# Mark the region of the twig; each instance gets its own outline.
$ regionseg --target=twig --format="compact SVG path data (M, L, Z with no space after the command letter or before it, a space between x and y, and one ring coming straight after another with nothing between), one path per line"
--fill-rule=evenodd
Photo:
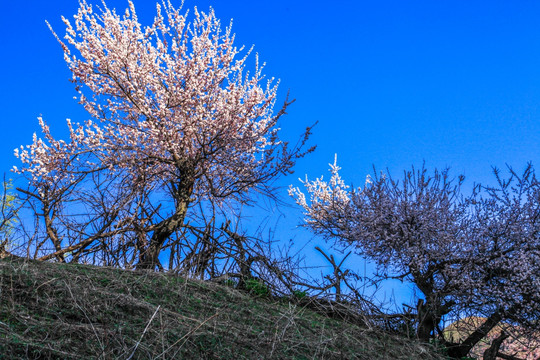
M161 305L158 305L158 306L154 313L148 322L143 332L133 351L129 357L125 360L130 360L134 355L143 338L149 327L154 318L159 310Z
M101 348L103 355L105 352L105 348L91 320L86 313L82 306L79 305L72 291L71 290L70 286L65 280L64 282L75 304L81 311L84 315L85 317L88 321Z
M53 278L39 285L34 291L36 291L41 287L58 279L59 278ZM70 288L69 290L73 298L73 293L72 295ZM78 304L77 305L78 307Z
M164 351L155 358L157 358L161 357L177 344L196 331L206 323L212 319L219 315L219 313L217 313L202 322L195 328L191 330L183 336L170 346Z

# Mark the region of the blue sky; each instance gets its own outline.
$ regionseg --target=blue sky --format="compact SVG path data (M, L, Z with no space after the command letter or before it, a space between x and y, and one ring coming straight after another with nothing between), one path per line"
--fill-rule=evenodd
M212 6L224 25L234 18L233 32L237 34L237 45L254 45L262 60L267 62L265 74L281 79L280 95L283 99L288 89L296 100L282 124L284 137L294 141L305 127L318 121L311 143L318 145L316 152L298 162L295 174L280 181L282 185L299 184L297 178L307 175L312 178L325 174L336 152L345 180L361 185L374 164L379 169L389 168L396 175L413 164L420 165L424 160L429 168L451 167L454 174L464 173L469 181L491 182L491 166L504 167L506 163L522 170L528 161L540 164L540 1L336 1L332 5L327 1L185 0L185 10L196 6L203 11ZM47 19L59 34L65 33L60 15L71 17L77 9L76 0L48 1L4 1L0 7L0 67L3 71L0 92L0 132L4 135L0 147L0 171L5 172L18 163L12 152L15 147L30 143L33 132L38 130L36 117L42 114L55 133L62 135L67 117L80 122L88 117L73 99L74 91L61 49L44 23ZM141 21L148 24L155 14L155 1L136 0L135 4ZM300 213L287 209L287 225L292 227L300 221ZM107 1L109 6L124 10L127 1Z
M233 31L237 34L237 44L254 45L262 60L267 62L266 74L281 79L280 93L283 98L289 88L296 101L282 125L285 136L292 140L306 126L319 120L311 142L318 145L317 152L298 163L296 176L317 176L325 171L336 152L344 175L350 181L360 185L373 164L396 172L425 160L429 167L449 167L465 174L469 180L489 181L491 165L502 167L507 163L521 169L527 161L538 162L539 151L540 49L540 3L532 1L509 2L495 1L409 1L340 1L330 7L326 1L204 1L186 0L184 8L196 6L203 10L212 5L224 24L234 17ZM0 145L0 171L7 171L17 160L11 156L13 148L28 143L37 127L36 117L41 114L54 128L64 129L64 118L83 119L87 116L72 98L74 92L60 47L46 27L45 20L50 22L60 35L64 33L60 15L70 16L76 12L77 1L4 2L0 12L2 85L0 96L0 129L6 136ZM135 1L141 21L149 23L155 12L154 0ZM122 0L108 1L109 6L124 9L127 3ZM295 175L285 182L296 182Z

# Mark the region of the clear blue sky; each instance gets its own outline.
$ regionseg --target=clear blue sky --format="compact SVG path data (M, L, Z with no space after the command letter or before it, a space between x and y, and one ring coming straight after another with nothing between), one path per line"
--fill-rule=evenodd
M347 182L362 184L373 163L379 168L388 168L396 174L412 164L420 165L424 159L429 168L450 166L455 173L466 174L468 181L491 181L491 166L504 167L507 163L521 170L529 160L540 166L540 1L337 1L332 4L326 1L185 0L185 10L197 5L202 11L212 6L224 25L234 18L233 30L237 35L237 45L254 45L262 60L267 62L266 74L281 79L280 96L284 97L288 89L297 100L282 123L284 134L291 141L307 126L319 120L311 142L318 145L316 152L299 162L294 175L284 179L281 184L298 184L297 178L308 174L311 178L325 174L335 152ZM38 129L36 117L41 114L57 134L62 134L68 117L76 121L87 119L86 114L73 99L74 91L61 49L44 23L47 19L60 35L65 32L59 16L73 16L77 7L76 0L50 1L4 1L0 6L0 67L3 71L0 92L0 130L3 136L0 146L0 171L5 172L18 163L12 152L16 146L30 143L32 133ZM154 0L136 0L135 4L141 20L149 24L155 13ZM109 6L124 10L126 0L108 1ZM297 212L287 217L293 225L301 220Z
M280 93L283 97L289 88L296 101L282 125L286 136L292 139L307 125L319 120L312 141L319 146L315 154L297 164L297 175L317 176L325 171L337 152L346 179L360 185L373 164L396 171L425 160L429 167L451 166L456 172L463 172L471 180L489 179L491 165L503 166L508 163L521 168L528 161L538 162L540 154L540 43L540 3L535 1L406 1L339 1L330 7L328 1L255 1L249 0L207 1L186 0L184 8L198 7L203 10L212 6L225 25L234 17L233 31L237 34L237 44L255 45L255 49L267 63L266 74L281 79ZM46 27L45 20L50 22L59 34L64 34L60 16L72 16L78 7L75 0L47 1L3 2L0 9L2 82L0 97L0 130L5 135L0 145L0 171L7 171L17 161L12 157L13 148L30 142L33 131L37 130L36 117L41 114L55 129L64 127L64 118L83 119L87 116L72 98L74 92L60 47ZM135 2L140 18L148 23L155 13L154 0L140 0ZM126 0L108 1L109 6L124 9ZM296 175L286 182L295 182Z

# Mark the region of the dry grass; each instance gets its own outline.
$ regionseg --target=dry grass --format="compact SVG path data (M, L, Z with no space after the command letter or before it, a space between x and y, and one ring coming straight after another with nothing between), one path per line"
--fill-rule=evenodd
M117 269L81 265L59 264L29 261L18 258L7 258L0 261L0 359L396 359L443 359L428 347L375 329L329 317L285 299L261 299L223 285L187 279L167 274L125 271Z

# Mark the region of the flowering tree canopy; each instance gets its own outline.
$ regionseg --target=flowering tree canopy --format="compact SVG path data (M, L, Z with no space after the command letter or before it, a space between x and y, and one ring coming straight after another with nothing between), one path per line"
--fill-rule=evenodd
M487 320L460 343L447 343L451 355L461 359L502 320L530 329L538 329L540 308L540 186L530 165L521 177L512 171L509 179L502 179L496 170L498 186L493 188L476 186L471 196L462 196L460 189L465 178L450 179L447 170L429 175L425 169L406 171L401 181L396 181L388 174L375 175L367 180L364 188L350 190L338 173L339 169L335 163L331 167L330 181L319 179L304 182L308 194L291 186L290 193L305 212L305 224L316 233L345 245L354 247L358 253L374 261L378 266L380 279L394 278L412 282L422 294L416 309L417 337L424 340L443 335L439 325L446 316L481 315Z
M132 1L122 16L104 4L97 10L83 0L73 22L65 18L66 34L62 40L55 34L64 51L64 58L72 73L79 100L92 118L80 125L68 120L69 141L56 139L43 119L39 119L44 138L34 135L33 144L14 152L24 165L15 171L26 175L35 190L26 193L43 203L47 231L56 248L56 255L61 257L63 249L58 229L54 228L54 212L59 215L62 201L73 195L76 188L88 190L88 181L103 194L104 182L115 183L116 201L105 201L110 219L96 228L104 234L113 235L138 218L138 229L144 228L144 235L138 247L140 254L139 268L154 268L158 263L158 255L167 240L182 227L189 207L204 201L220 203L227 199L243 202L249 201L249 189L270 193L271 183L277 176L290 172L295 160L303 154L300 149L309 134L308 130L300 144L291 150L279 135L278 121L290 101L274 114L277 84L273 79L265 80L257 56L253 72L246 71L246 61L250 52L239 58L241 50L233 45L234 39L230 26L223 30L213 11L204 14L195 9L192 22L168 1L157 5L157 13L151 26L143 27L139 22ZM150 204L154 193L166 193L158 203Z

